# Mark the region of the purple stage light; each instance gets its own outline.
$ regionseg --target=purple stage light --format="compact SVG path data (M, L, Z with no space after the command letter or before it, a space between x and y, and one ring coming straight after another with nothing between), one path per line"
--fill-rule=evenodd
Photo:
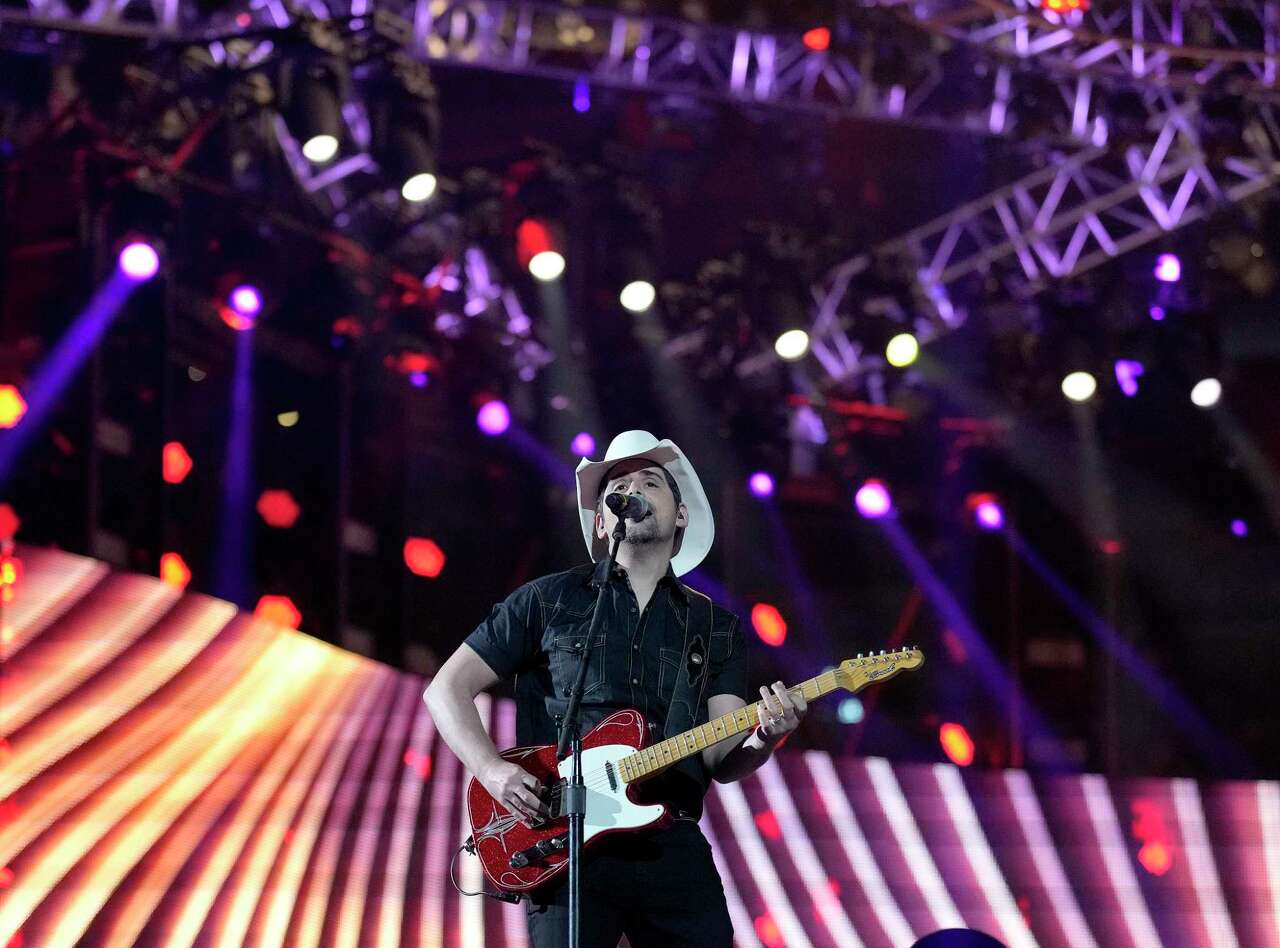
M150 279L155 276L159 268L159 256L157 250L150 244L140 241L134 241L125 246L121 251L119 257L119 267L126 277L136 282L142 282Z
M1152 305L1149 309L1149 314L1152 320L1157 321L1163 321L1166 317L1166 312L1163 306L1157 305Z
M510 415L509 410L505 403L497 399L486 402L477 413L477 424L481 431L490 436L496 436L505 432L510 424Z
M1242 538L1247 536L1249 531L1247 523L1241 519L1234 519L1231 524L1231 532L1236 536Z
M995 500L984 500L975 507L974 514L976 521L981 528L992 531L1001 529L1004 525L1004 517L1003 510Z
M881 481L874 479L869 479L858 490L855 495L855 505L864 518L877 519L886 516L890 511L892 507L891 497L887 488Z
M1177 255L1170 253L1164 253L1157 256L1154 274L1157 280L1167 283L1174 283L1180 280L1182 269L1180 260Z
M775 488L774 480L771 475L766 472L758 471L750 475L748 482L748 486L751 493L755 496L761 498L772 496Z
M571 445L571 452L578 457L588 457L595 452L595 441L592 435L587 432L580 432L573 439Z
M1124 395L1131 398L1138 393L1138 378L1144 374L1144 367L1141 362L1134 360L1121 360L1115 362L1114 368L1116 380Z
M263 299L261 294L255 287L246 284L235 287L228 296L228 303L233 310L240 315L249 318L254 318L260 313L263 305Z
M426 388L429 382L429 377L428 373L421 371L410 372L409 379L410 383L415 387L420 388Z
M591 103L590 86L586 80L580 78L575 83L573 95L573 106L576 112L581 113L585 113L589 111L591 107Z

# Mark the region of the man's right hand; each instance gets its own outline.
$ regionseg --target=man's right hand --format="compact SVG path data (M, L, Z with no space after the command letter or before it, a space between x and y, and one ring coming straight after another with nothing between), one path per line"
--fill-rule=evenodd
M477 778L489 794L513 814L518 816L527 827L543 821L549 816L549 810L539 797L543 787L535 777L517 764L502 758L496 758L480 770Z

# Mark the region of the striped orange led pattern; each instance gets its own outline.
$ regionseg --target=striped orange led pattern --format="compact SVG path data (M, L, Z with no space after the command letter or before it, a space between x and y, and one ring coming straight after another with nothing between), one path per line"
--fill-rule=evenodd
M12 601L0 607L5 672L0 708L0 945L53 946L375 946L525 946L524 908L459 896L448 881L447 862L466 832L461 795L467 775L439 739L420 699L424 681L151 578L113 573L100 563L62 553L18 548L23 570ZM741 944L898 946L937 928L965 925L989 931L1011 946L1280 946L1280 786L1273 782L1112 781L1091 774L1046 777L785 751L744 782L713 786L704 820ZM481 697L479 709L500 747L514 744L513 706ZM463 855L457 877L467 890L482 887L479 866ZM1157 826L1162 855L1156 875L1139 855Z

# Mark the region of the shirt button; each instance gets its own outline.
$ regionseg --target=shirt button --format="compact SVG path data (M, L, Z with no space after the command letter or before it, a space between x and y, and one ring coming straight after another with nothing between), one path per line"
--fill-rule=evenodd
M633 646L633 650L638 651L639 648L638 644L634 644Z
M637 678L633 678L632 680L632 684L634 685L638 685L639 683Z

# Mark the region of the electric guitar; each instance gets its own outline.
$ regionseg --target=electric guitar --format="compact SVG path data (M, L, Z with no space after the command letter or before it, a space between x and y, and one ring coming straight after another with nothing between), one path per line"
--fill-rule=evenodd
M611 833L644 829L669 818L666 804L641 804L632 797L638 784L706 748L757 727L760 705L757 701L673 737L648 745L648 725L639 711L621 710L604 719L583 736L581 757L586 796L583 841L584 851L596 840ZM567 868L568 817L560 814L560 801L572 767L571 756L556 764L554 744L510 749L500 754L533 774L545 788L543 798L550 810L550 817L530 828L493 797L474 776L466 793L472 835L467 848L475 851L489 880L500 889L519 892L544 884ZM838 689L856 692L870 684L920 666L924 659L922 652L913 648L848 659L836 667L789 689L809 702Z

